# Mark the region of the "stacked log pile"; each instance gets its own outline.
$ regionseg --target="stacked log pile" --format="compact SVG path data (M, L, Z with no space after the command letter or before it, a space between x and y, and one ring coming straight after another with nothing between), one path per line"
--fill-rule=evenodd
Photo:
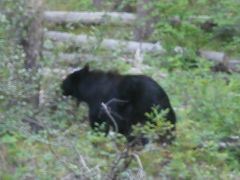
M132 25L136 20L136 15L132 13L108 12L80 12L46 11L44 14L44 20L49 23L60 24L67 24L65 23L75 24L94 25L98 24L121 25ZM117 50L121 49L123 52L134 53L139 49L144 53L148 53L155 52L161 54L166 52L164 48L162 47L160 42L156 43L145 42L131 41L126 41L114 39L103 39L99 44L100 47L106 50ZM58 42L74 44L79 46L83 46L87 44L94 44L98 43L98 39L96 37L90 36L84 34L76 35L69 33L54 31L45 32L45 38L52 40L50 41ZM228 57L224 52L208 51L202 50L198 50L197 55L205 59L212 61L217 64L221 64L231 71L240 71L240 60ZM66 58L70 60L76 56L73 54L66 54L62 53L61 56ZM181 49L180 53L185 49L179 46L177 50ZM192 17L188 20L192 21L192 19L197 17ZM206 19L209 20L208 16ZM97 59L96 57L92 59ZM170 20L171 23L171 17Z

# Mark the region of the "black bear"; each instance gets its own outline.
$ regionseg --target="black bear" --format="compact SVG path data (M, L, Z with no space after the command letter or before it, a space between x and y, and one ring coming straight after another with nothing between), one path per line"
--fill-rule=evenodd
M138 123L143 124L149 120L145 115L146 112L150 112L153 106L158 106L162 110L167 110L166 112L165 119L173 125L171 131L175 130L176 119L174 110L172 108L168 97L164 90L151 78L143 75L122 75L112 72L106 72L95 70L89 70L88 64L82 69L74 72L68 75L63 81L61 87L64 95L76 98L77 102L86 102L89 107L89 113L90 125L94 130L98 125L105 124L105 130L107 134L111 126L116 131L126 136L129 141L133 140L131 136L132 129L132 125L136 125Z

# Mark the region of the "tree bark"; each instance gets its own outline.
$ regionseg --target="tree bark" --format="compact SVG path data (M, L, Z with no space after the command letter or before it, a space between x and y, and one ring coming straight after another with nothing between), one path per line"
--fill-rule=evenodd
M128 1L124 0L113 0L113 8L112 6L113 11L126 12L136 12L136 4L133 2L129 0Z
M43 38L43 10L44 0L29 0L28 4L28 8L27 23L22 31L26 33L24 34L26 35L22 36L21 44L25 53L25 60L24 64L29 76L27 77L26 82L28 84L34 85L37 81L34 81L33 77L36 77L38 70L38 62L42 56ZM39 91L40 87L38 85L34 91L29 93L29 101L32 105L33 107L37 109L39 105Z
M137 3L137 24L134 31L134 39L138 41L142 41L148 38L153 32L154 28L154 24L156 21L156 17L153 17L151 14L154 8L152 6L151 0L138 0Z
M93 4L97 10L100 10L101 9L103 0L93 0Z
M29 7L30 11L28 16L30 17L28 26L26 30L26 34L25 38L22 39L22 45L26 55L25 66L26 69L35 69L36 67L37 61L41 56L43 41L43 0L30 0L29 3Z

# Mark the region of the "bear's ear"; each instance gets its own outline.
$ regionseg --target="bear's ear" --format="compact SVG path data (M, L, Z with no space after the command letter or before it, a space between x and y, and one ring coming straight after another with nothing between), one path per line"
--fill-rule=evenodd
M85 72L89 72L89 64L86 64L83 68L84 73Z

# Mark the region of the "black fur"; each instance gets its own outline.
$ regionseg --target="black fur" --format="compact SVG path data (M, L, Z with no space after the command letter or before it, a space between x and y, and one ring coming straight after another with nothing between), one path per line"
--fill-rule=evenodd
M113 122L103 109L101 104L102 102L106 104L117 124L118 132L130 139L130 134L132 130L132 125L139 123L143 124L148 120L145 115L146 112L150 112L153 106L158 105L162 111L168 109L166 116L166 120L173 124L172 130L175 130L176 119L174 111L171 106L167 95L163 89L151 78L143 75L120 75L116 73L97 71L90 71L88 66L86 66L82 69L74 72L66 77L62 84L63 95L67 96L71 96L77 99L78 102L85 101L89 107L89 112L90 124L93 129L95 128L97 124L102 124L104 121L106 125L106 134L109 130L109 126L115 127Z

